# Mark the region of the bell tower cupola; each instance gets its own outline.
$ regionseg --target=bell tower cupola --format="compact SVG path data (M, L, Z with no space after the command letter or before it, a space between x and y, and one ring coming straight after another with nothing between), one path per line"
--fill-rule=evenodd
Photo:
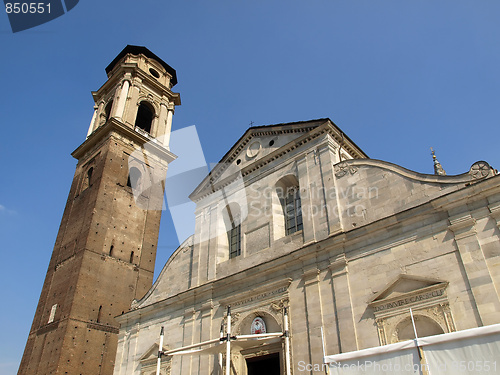
M92 93L95 102L94 115L90 123L87 138L107 123L110 119L114 119L123 125L130 128L148 138L155 138L168 150L173 116L176 105L180 105L180 94L170 91L177 83L176 71L166 63L145 47L128 45L120 53L106 68L108 80L99 90Z

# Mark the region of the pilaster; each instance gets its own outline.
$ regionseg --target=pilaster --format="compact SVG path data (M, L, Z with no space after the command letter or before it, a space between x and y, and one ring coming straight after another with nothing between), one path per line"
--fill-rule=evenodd
M306 244L315 240L315 231L314 220L311 214L312 207L313 203L311 199L311 194L309 177L308 172L308 163L307 159L308 157L307 155L296 161L297 165L299 182L301 202L302 215L303 225L303 236L305 245Z
M196 310L192 307L186 310L184 314L183 325L183 341L182 346L186 346L190 345L194 343L194 326L195 316ZM193 373L192 368L193 363L192 362L193 356L181 356L181 367L180 374L189 374Z
M332 290L334 297L334 308L336 315L336 319L338 342L338 348L340 353L358 350L357 341L353 310L350 294L351 292L348 277L348 265L344 255L331 260L329 268L331 273Z
M321 328L323 325L321 296L320 291L319 278L320 270L314 265L309 265L303 268L303 272L302 279L304 287L305 302L306 306L307 329L311 363L322 363L322 358L323 346L321 338Z
M323 194L326 202L325 207L325 212L328 225L328 231L330 235L340 233L342 229L341 227L339 214L338 210L338 206L336 202L336 191L333 166L334 164L334 157L335 149L334 145L328 144L318 149L323 187Z
M500 302L497 294L490 274L479 242L476 233L476 222L469 212L449 217L450 224L448 228L454 233L456 244L465 270L468 283L478 310L481 322L484 325L498 323L498 311L500 311Z

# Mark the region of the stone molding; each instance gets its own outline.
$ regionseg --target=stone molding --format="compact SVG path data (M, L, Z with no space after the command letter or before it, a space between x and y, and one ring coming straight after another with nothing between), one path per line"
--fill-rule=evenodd
M254 304L265 300L274 299L278 295L285 295L288 293L288 289L292 281L290 278L286 278L279 281L256 287L249 291L242 292L233 294L232 296L219 300L219 304L222 306L227 306L229 305L233 308L237 308L238 306Z
M489 210L490 212L490 216L497 221L497 225L500 229L500 201L488 205Z
M476 234L475 223L476 225L476 221L469 213L464 215L456 215L449 218L450 224L448 228L454 233L457 240L472 236Z

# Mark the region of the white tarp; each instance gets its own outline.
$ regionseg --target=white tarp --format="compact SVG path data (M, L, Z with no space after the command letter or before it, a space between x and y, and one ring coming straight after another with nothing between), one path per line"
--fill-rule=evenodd
M338 375L352 375L371 374L388 375L397 374L420 375L421 373L418 365L420 362L418 353L418 349L414 341L406 341L388 345L381 347L371 348L358 351L329 356L325 356L324 361L327 364L331 374Z
M341 375L368 374L421 374L424 367L429 375L486 374L500 374L500 324L477 328L451 333L421 338L414 340L357 351L328 356L324 356L324 362L329 368L331 374ZM423 357L422 363L419 357L418 346L422 349Z
M429 374L434 375L477 374L500 374L500 324L442 335L418 339L418 343L423 347L423 351Z

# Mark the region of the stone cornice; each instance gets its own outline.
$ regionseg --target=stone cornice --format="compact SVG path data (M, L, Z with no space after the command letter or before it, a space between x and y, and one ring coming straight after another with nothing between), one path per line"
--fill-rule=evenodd
M419 173L389 162L375 159L352 159L350 160L345 160L335 165L344 164L348 167L356 167L367 166L380 168L388 170L407 178L421 182L447 184L458 184L462 183L464 184L476 182L479 180L472 176L471 172L476 163L471 168L468 172L455 176L428 174Z
M457 215L449 218L450 224L448 228L454 233L457 240L471 236L476 233L475 227L476 221L469 213L465 214Z
M261 300L266 300L276 295L281 295L285 293L292 281L292 279L288 278L283 279L263 285L259 285L249 290L242 292L236 293L228 297L220 299L219 302L221 306L225 306L230 305L236 307L244 304L248 301L248 303ZM255 298L252 302L247 300L257 296L262 296L262 298Z
M306 283L316 282L320 280L318 280L318 276L320 272L316 264L314 264L310 265L304 266L302 276L302 280Z
M143 85L146 81L146 86L153 88L157 93L161 93L160 97L166 97L176 105L181 105L180 94L173 92L167 87L162 84L142 70L134 63L123 63L114 71L112 76L96 91L92 92L93 97L96 102L109 92L114 92L115 86L119 85L125 79L130 81L130 76L132 77L132 81L135 81L138 77L141 81Z
M176 156L164 147L154 138L150 138L136 131L132 128L113 118L110 118L106 124L100 127L93 132L77 149L73 151L71 155L75 158L79 160L97 144L111 133L114 131L126 137L132 141L137 145L142 146L148 142L148 152L151 152L163 160L169 163L176 159Z
M499 226L500 228L500 202L496 202L488 205L491 217L497 221L497 226Z

